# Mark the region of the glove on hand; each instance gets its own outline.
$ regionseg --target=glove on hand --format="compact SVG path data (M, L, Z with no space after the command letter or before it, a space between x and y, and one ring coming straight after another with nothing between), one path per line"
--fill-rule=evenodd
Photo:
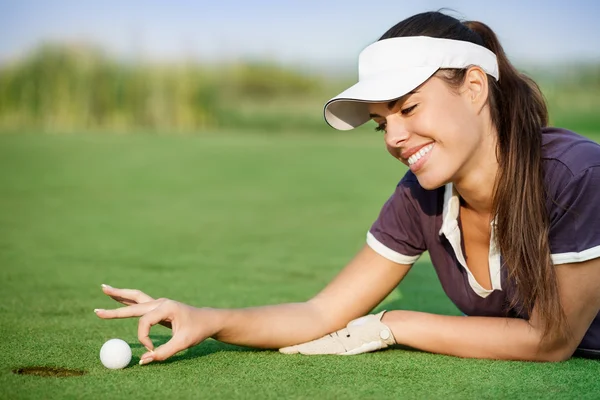
M319 339L297 345L282 348L278 351L285 354L294 354L298 353L308 355L321 355L325 354L348 355L354 355L386 348L391 345L397 344L391 330L380 321L385 311L383 311L377 314L373 314L364 316L349 322L345 328L327 335Z

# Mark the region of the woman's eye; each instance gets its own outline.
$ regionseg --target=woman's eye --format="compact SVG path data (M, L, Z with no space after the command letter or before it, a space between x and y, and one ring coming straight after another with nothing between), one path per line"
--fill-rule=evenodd
M407 115L411 113L417 106L417 104L414 105L407 108L403 109L400 111L402 115Z
M380 132L385 132L385 128L386 128L385 124L382 124L378 125L375 129L375 131Z

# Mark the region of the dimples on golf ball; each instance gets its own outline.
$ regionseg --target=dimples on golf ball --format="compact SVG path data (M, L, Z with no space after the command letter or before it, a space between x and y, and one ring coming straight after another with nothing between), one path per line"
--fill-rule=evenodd
M105 367L111 369L121 369L126 367L130 363L132 356L131 348L126 342L120 339L109 339L102 347L100 351L100 360Z

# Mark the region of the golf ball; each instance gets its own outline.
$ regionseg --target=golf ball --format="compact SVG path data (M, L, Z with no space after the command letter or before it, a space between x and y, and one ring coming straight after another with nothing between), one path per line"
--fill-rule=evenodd
M105 367L111 369L121 369L126 367L130 363L132 356L132 352L130 346L123 340L114 338L116 339L111 339L104 343L100 351L100 360Z

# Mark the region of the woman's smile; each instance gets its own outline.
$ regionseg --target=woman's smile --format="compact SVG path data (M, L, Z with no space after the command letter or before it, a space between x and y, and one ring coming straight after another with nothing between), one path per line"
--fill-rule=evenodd
M430 157L431 151L434 147L433 143L430 144L423 147L412 155L407 159L408 164L412 172L415 173L423 166Z

